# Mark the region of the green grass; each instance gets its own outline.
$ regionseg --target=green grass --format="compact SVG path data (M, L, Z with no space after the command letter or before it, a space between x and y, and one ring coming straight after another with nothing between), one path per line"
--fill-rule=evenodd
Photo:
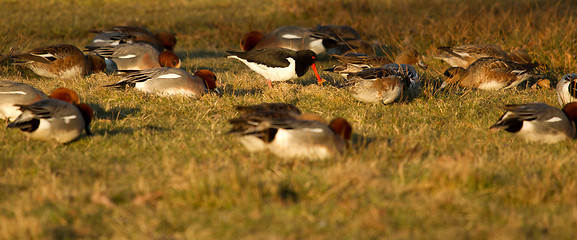
M94 134L65 145L26 140L24 135L13 129L0 128L0 223L0 239L445 239L573 239L577 232L577 146L574 140L551 145L524 142L505 132L492 132L488 129L503 112L497 107L509 103L542 102L557 106L555 90L523 88L493 92L452 90L435 92L447 65L432 58L437 46L474 43L500 44L504 49L524 48L538 61L545 64L540 71L554 83L562 74L576 71L575 58L576 48L575 3L567 1L454 1L450 0L368 1L268 1L261 3L246 1L147 1L137 4L124 1L16 1L6 0L0 9L4 24L0 31L0 51L5 54L12 48L21 51L49 44L68 43L84 47L92 37L88 30L122 24L141 24L154 31L169 30L177 33L178 42L176 50L186 70L211 69L216 73L224 96L207 95L199 99L156 97L129 90L119 91L99 87L117 81L119 77L100 74L69 80L45 79L7 65L0 66L1 79L25 82L47 92L57 87L70 87L95 109ZM238 61L224 58L226 49L238 49L238 41L244 32L256 29L267 31L283 25L313 26L317 24L343 24L356 27L366 39L394 48L413 46L425 55L430 68L422 73L425 83L423 95L413 101L387 105L370 105L357 102L338 86L339 76L326 73L321 76L333 83L320 87L311 73L293 82L276 84L271 91L263 79ZM342 158L321 161L282 159L268 153L248 153L232 136L226 135L229 119L235 116L234 105L287 102L326 118L345 117L354 127L353 145ZM332 67L333 61L323 56L320 68Z

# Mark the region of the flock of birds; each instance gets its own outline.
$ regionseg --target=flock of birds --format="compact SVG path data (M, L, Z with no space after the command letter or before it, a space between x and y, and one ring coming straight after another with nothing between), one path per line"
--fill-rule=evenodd
M290 26L281 27L267 34L254 31L247 33L240 42L242 51L228 51L229 57L238 60L266 79L269 87L276 81L285 81L304 76L311 67L320 85L324 83L316 67L317 54L327 53L339 62L334 67L324 70L341 74L346 80L342 87L350 92L351 96L361 102L389 104L407 98L417 97L421 90L421 80L414 65L427 69L417 50L407 48L394 59L363 54L373 47L354 29L348 26L320 25L314 28ZM197 98L210 91L218 92L216 75L208 70L200 70L192 74L180 68L180 59L172 51L176 43L176 36L167 32L153 33L142 27L119 26L97 31L93 40L86 48L86 54L75 46L66 44L37 48L25 53L10 54L9 58L13 65L25 67L42 77L64 79L100 72L123 74L121 81L104 87L121 88L131 87L142 92L164 96L179 95ZM281 157L296 158L329 158L343 153L351 137L352 127L345 119L337 118L329 123L317 114L303 113L293 105L285 103L264 103L258 105L237 107L240 116L229 121L233 128L228 133L237 135L241 143L250 151L269 151ZM85 131L89 135L93 112L89 105L79 102L79 96L72 90L60 87L47 95L31 86L19 82L0 81L0 117L9 121L8 128L19 128L32 139L66 143L75 139ZM465 45L438 48L437 58L452 66L443 73L447 78L440 88L455 85L460 87L493 90L512 88L532 77L534 68L538 66L525 52L513 52L509 54L496 45ZM490 128L506 130L530 141L553 143L576 137L577 111L577 74L567 74L560 79L557 85L558 99L562 109L540 103L504 106L505 114Z

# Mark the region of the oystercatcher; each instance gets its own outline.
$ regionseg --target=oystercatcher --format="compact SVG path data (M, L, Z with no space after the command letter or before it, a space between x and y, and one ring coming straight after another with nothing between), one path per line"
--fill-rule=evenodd
M239 60L248 66L249 68L258 73L267 79L269 87L272 88L272 81L285 81L303 76L308 70L309 66L311 66L318 80L319 85L322 85L323 80L319 76L317 69L314 63L316 59L316 54L310 50L305 50L295 51L283 48L270 48L266 49L251 50L245 52L231 51L226 51L231 54L228 58L234 58Z

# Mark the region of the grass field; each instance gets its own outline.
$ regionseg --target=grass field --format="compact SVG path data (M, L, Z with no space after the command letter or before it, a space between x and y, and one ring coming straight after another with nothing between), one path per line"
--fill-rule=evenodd
M492 92L458 90L436 91L447 65L432 58L438 46L478 43L497 44L508 50L523 49L541 63L540 72L554 84L561 75L576 71L577 3L569 1L514 0L496 1L413 0L401 1L305 0L287 1L178 0L166 1L71 0L65 1L1 0L0 53L6 54L11 48L20 51L51 44L66 43L84 47L91 39L90 29L127 24L143 25L154 31L167 30L175 32L179 41L175 49L187 70L210 69L216 73L223 96L207 95L198 100L183 98L162 98L131 91L117 91L100 87L118 81L119 77L100 74L69 80L45 79L5 64L0 67L1 80L23 81L47 92L59 86L75 89L97 114L91 128L95 134L65 145L26 140L24 135L13 129L0 129L0 239L574 239L577 229L577 142L569 141L548 145L523 142L505 132L492 132L488 129L503 113L499 106L510 103L544 102L558 107L554 89L533 89L524 85L516 89ZM421 73L424 83L423 95L411 101L387 105L370 105L355 101L345 90L337 88L341 77L328 73L320 73L330 83L320 87L311 73L293 82L275 84L274 89L269 89L264 79L237 61L225 58L225 50L238 48L238 42L243 33L254 29L268 31L283 25L315 26L317 24L340 24L353 26L366 38L396 52L403 47L414 47L424 55L429 68ZM351 122L354 132L352 148L341 158L322 161L286 160L267 153L250 154L229 134L227 121L235 116L234 106L263 102L287 102L330 119L342 116ZM330 68L334 62L321 55L320 68Z

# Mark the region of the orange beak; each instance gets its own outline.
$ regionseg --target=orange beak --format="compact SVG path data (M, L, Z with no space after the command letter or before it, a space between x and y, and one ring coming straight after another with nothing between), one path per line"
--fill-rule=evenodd
M322 86L322 83L326 81L322 79L321 79L319 74L318 73L317 69L315 64L313 63L311 66L318 80L318 84Z

